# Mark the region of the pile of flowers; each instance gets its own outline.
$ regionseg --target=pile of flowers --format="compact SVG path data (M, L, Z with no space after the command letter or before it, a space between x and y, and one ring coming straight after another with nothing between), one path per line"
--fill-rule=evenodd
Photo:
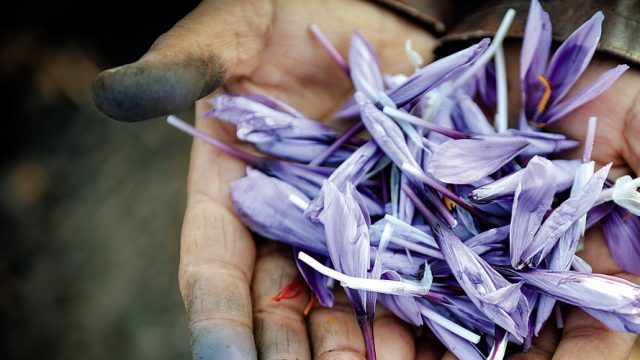
M247 176L232 183L232 199L236 213L250 229L261 236L291 245L301 275L322 306L333 306L335 287L342 287L349 298L364 337L369 359L375 358L372 327L375 305L377 301L409 324L428 327L459 359L502 359L508 342L520 345L526 351L547 320L562 326L563 303L579 307L615 331L640 333L640 287L619 278L592 273L589 264L577 256L585 230L600 222L615 260L627 271L640 274L640 192L640 179L628 177L607 180L611 164L598 168L590 158L598 123L594 117L589 120L582 160L560 159L553 155L579 145L577 141L541 129L604 92L627 68L626 64L612 68L570 97L566 95L589 64L599 40L603 15L599 12L575 31L555 52L549 61L551 27L548 15L535 0L529 12L520 60L522 106L517 128L508 128L505 60L501 45L515 13L509 9L493 40L485 40L423 67L421 58L407 42L407 53L417 68L411 76L382 74L375 51L357 31L353 31L346 62L314 25L310 32L351 78L355 91L352 100L334 116L352 127L343 133L307 117L288 105L267 96L222 94L211 98L213 109L207 116L237 125L237 138L250 143L267 156L260 157L223 144L171 115L169 123L247 162ZM493 124L486 118L487 109L496 109ZM288 299L285 287L276 300Z

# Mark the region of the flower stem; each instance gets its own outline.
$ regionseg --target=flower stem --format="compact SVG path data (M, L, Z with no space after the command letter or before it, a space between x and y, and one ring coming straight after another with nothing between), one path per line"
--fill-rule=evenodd
M390 107L386 106L383 108L383 112L395 119L409 123L438 133L453 139L466 139L470 137L465 134L452 129L447 128L422 119L420 118L400 110L394 109Z
M495 54L496 78L497 104L497 110L495 116L495 128L498 133L506 131L508 127L508 110L507 87L507 78L504 51L501 44L497 49Z
M361 122L359 122L350 129L341 135L329 146L321 153L307 165L314 166L320 165L323 162L333 153L340 147L362 130L364 126Z
M374 336L373 331L373 321L366 315L358 315L357 318L359 325L361 329L364 340L366 352L366 356L367 360L376 360L376 356Z
M217 149L245 162L257 168L262 168L263 160L254 155L228 145L197 129L173 115L169 115L167 118L167 123L182 131L208 143Z
M344 59L337 50L320 30L316 24L313 24L310 26L310 30L313 35L320 43L325 49L337 64L344 73L348 76L350 75L349 67Z

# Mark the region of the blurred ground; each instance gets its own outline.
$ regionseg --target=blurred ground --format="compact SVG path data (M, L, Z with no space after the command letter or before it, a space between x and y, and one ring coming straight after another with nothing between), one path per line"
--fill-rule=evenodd
M168 4L146 1L133 3L116 0L97 12L91 9L97 5L70 0L44 5L34 0L26 0L5 12L0 22L0 96L3 105L0 150L0 222L2 233L0 244L0 359L186 359L190 358L187 326L177 284L179 237L185 198L185 185L190 138L168 127L162 120L138 124L117 123L99 114L89 102L88 88L99 69L133 61L147 49L155 37L184 15L198 1L174 2ZM640 360L640 350L631 358Z
M0 359L185 359L190 358L187 326L177 283L179 236L185 200L185 185L190 139L167 126L162 120L139 124L122 124L106 118L94 110L88 95L89 85L100 69L132 61L144 53L153 40L198 3L189 1L164 7L146 0L133 5L117 0L97 12L81 1L62 1L50 4L27 0L4 12L0 27L0 94L3 110L0 150L0 223L3 235L0 244ZM151 6L155 6L153 18L146 13Z

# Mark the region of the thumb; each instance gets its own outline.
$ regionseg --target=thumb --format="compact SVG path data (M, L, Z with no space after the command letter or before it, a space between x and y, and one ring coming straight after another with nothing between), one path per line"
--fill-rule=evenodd
M263 15L266 9L252 9L260 4L249 5L244 1L221 1L205 0L194 10L155 42L147 53L139 60L133 63L104 71L94 80L91 91L92 100L98 109L114 119L130 122L139 121L179 111L192 106L194 102L212 92L224 82L228 74L238 68L237 41L238 36L242 36L242 49L244 53L255 51L260 48L259 43L264 36L268 24L251 26L246 25L248 21L254 23L272 18L267 15Z

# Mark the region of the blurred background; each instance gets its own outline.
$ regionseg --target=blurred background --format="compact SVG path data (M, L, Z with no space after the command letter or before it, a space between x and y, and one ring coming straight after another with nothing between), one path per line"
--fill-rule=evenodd
M113 0L107 3L70 0L51 2L25 0L5 6L0 23L0 96L3 116L0 147L0 222L2 233L0 244L0 359L190 359L188 331L177 283L179 236L185 201L185 186L190 138L166 126L162 119L138 124L118 123L99 113L90 102L88 87L100 70L134 61L146 51L154 39L197 5L195 0L165 2ZM632 359L640 359L638 350Z
M2 235L0 243L0 359L190 359L188 331L177 283L179 236L185 202L185 186L190 138L168 127L162 120L136 124L122 124L102 116L91 104L88 90L92 81L101 69L134 61L146 51L154 39L197 5L198 1L153 2L148 0L96 2L65 0L50 2L25 0L3 5L0 24L0 95L3 116L0 147L0 220Z

